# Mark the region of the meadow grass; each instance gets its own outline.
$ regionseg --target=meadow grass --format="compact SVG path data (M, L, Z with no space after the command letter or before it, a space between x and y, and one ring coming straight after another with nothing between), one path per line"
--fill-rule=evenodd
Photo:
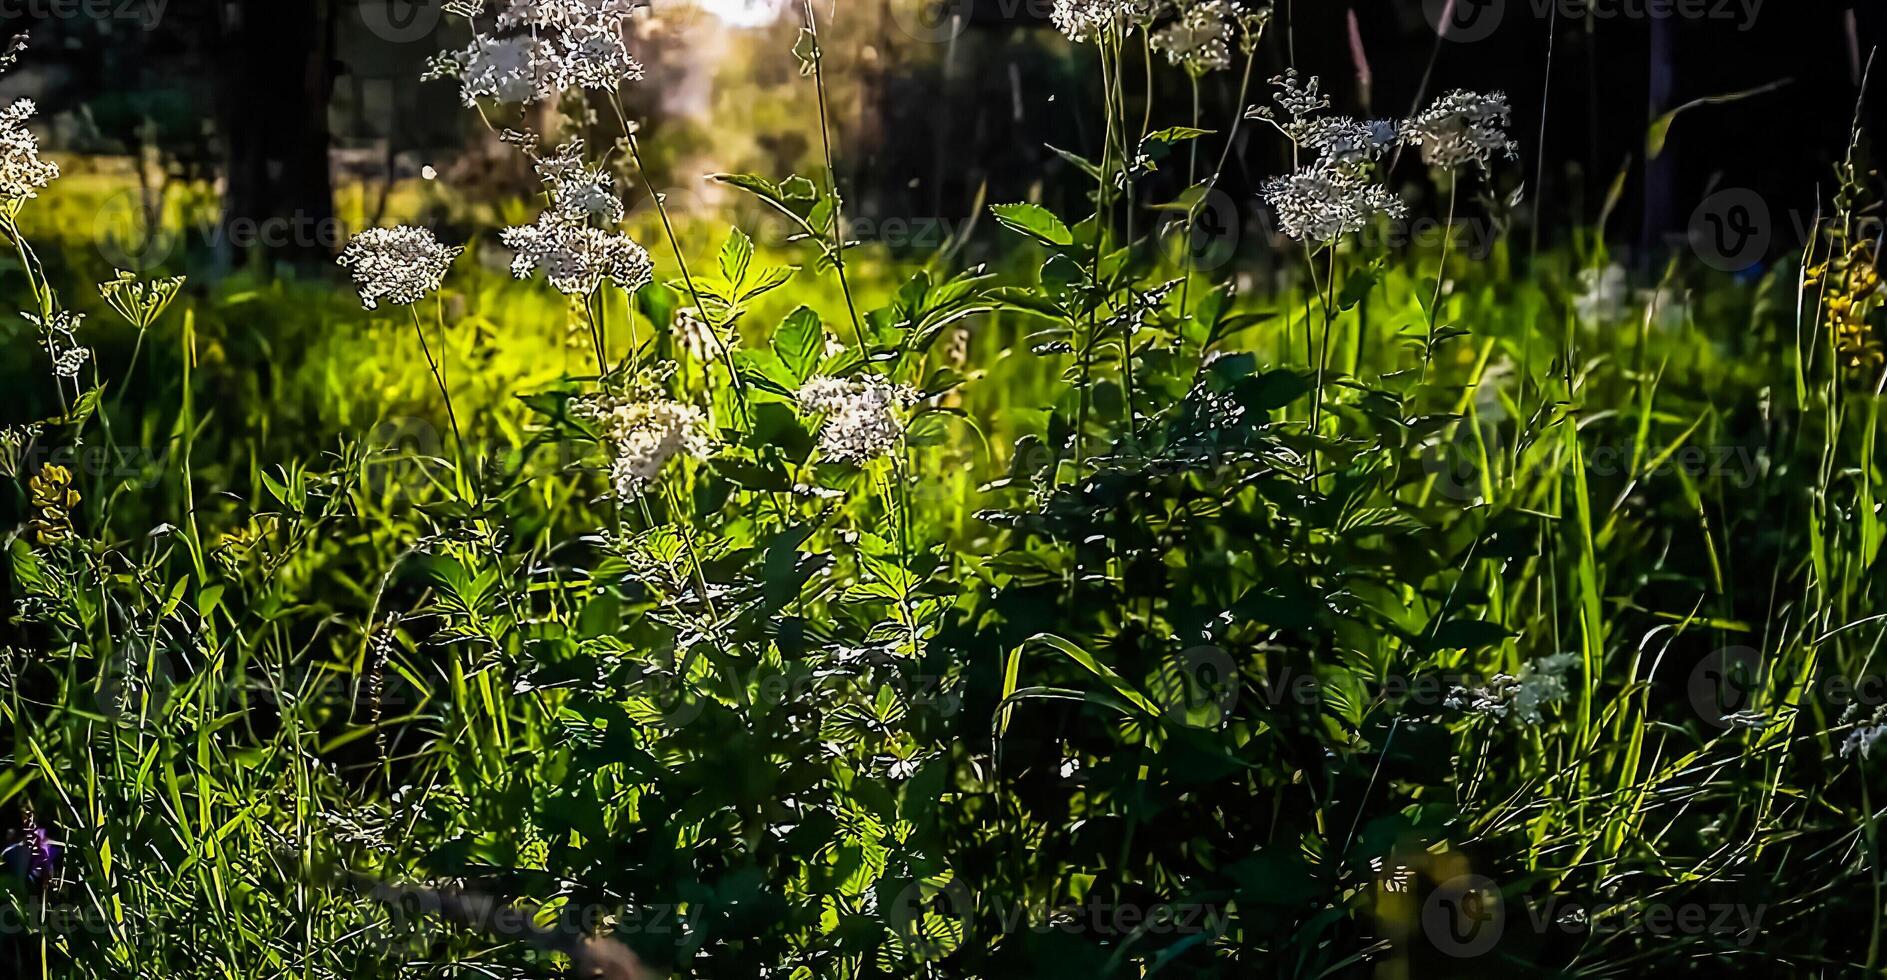
M1147 154L1178 160L1205 132L1147 129L1125 92L1140 36L1118 24L1098 31L1107 121L1089 217L1007 202L990 214L1007 237L987 269L848 245L828 178L726 177L807 235L756 244L715 215L666 215L645 200L619 226L655 256L657 282L567 296L513 276L487 230L425 299L369 311L333 279L219 276L196 246L170 259L194 280L178 298L114 326L89 286L112 276L94 218L129 189L123 176L70 174L6 223L20 308L91 310L84 371L56 379L22 339L7 372L27 398L0 458L11 491L0 800L59 844L17 836L0 950L18 976L541 976L622 952L623 976L1389 976L1877 972L1882 908L1869 747L1887 725L1879 669L1880 292L1852 193L1804 254L1763 276L1727 277L1682 261L1609 290L1600 246L1385 249L1370 233L1257 243L1215 269L1128 230ZM614 433L698 413L713 446L697 454L666 428L649 475L649 445ZM505 201L453 215L443 227L529 223L540 203ZM179 194L163 219L178 234L215 225L210 198ZM439 214L432 188L398 187L389 221ZM728 350L686 351L682 307L709 322ZM358 228L372 194L350 187L340 210ZM808 35L805 83L823 85L816 35ZM1436 165L1415 179L1467 182L1470 170ZM1214 179L1170 210L1189 222Z

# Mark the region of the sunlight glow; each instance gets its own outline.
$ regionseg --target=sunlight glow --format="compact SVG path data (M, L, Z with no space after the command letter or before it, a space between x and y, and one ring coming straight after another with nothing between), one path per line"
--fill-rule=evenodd
M777 0L694 0L698 5L730 26L745 27L763 26L774 21L780 12Z

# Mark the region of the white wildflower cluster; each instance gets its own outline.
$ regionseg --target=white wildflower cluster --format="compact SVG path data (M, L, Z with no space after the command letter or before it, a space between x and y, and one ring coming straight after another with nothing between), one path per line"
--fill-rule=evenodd
M1156 0L1054 0L1050 13L1051 20L1055 27L1072 40L1078 42L1097 40L1111 32L1145 24L1152 20L1160 5Z
M622 200L615 194L613 177L599 166L587 163L583 156L584 143L580 140L574 140L557 149L553 156L534 158L535 169L549 192L553 207L560 216L579 222L593 218L607 225L620 225L626 214Z
M1182 8L1173 22L1152 34L1150 42L1153 48L1164 53L1172 65L1183 67L1195 77L1230 67L1237 20L1241 12L1239 4L1230 0L1193 0Z
M1280 230L1296 241L1326 244L1363 229L1379 214L1398 220L1406 215L1406 204L1387 187L1352 169L1313 166L1267 181L1262 188L1262 194L1276 214Z
M42 345L52 358L54 375L63 379L76 379L82 367L91 358L92 350L79 344L76 334L85 317L82 313L63 311L44 318L29 312L20 315L38 329Z
M518 279L527 279L540 270L555 289L567 295L588 295L608 280L630 294L653 281L653 262L645 249L624 234L606 231L569 218L554 211L546 211L534 225L508 227L501 235L501 243L515 253L511 271Z
M381 302L405 305L414 303L440 288L451 262L462 252L461 248L442 245L430 230L411 226L397 226L392 228L375 228L364 231L350 240L338 260L339 265L350 269L365 309L376 309Z
M798 394L799 404L805 411L825 416L825 421L820 431L820 449L823 454L839 461L862 464L887 454L896 446L904 431L902 411L918 401L918 393L908 386L891 383L880 378L847 379L816 375L804 383Z
M652 387L641 386L622 393L605 393L577 402L574 410L579 416L596 420L611 457L610 483L617 499L628 499L640 493L660 472L667 463L678 456L706 458L711 445L707 417L699 408L669 399Z
M41 159L37 138L25 125L37 110L33 100L21 99L0 111L0 202L12 203L36 197L39 190L47 187L61 174L56 163Z
M1315 76L1302 83L1294 70L1273 78L1278 108L1256 107L1247 115L1270 123L1302 150L1316 153L1314 161L1291 174L1266 182L1261 192L1276 213L1280 229L1292 239L1324 245L1363 228L1378 215L1398 221L1407 215L1406 204L1377 179L1377 165L1398 145L1417 147L1429 164L1451 170L1471 161L1486 170L1495 152L1511 157L1516 151L1504 131L1511 117L1505 97L1457 91L1444 96L1417 117L1401 122L1320 115L1330 104Z
M468 47L433 57L424 78L457 78L465 104L472 105L482 98L504 103L528 104L546 100L571 89L613 91L625 82L642 80L643 68L630 53L627 41L630 14L647 5L646 0L511 0L496 16L494 33L477 32ZM482 14L482 4L458 3L453 11L472 19Z
M1296 145L1317 154L1314 161L1292 173L1266 181L1260 192L1274 211L1281 231L1294 240L1324 245L1364 228L1379 215L1398 221L1407 215L1406 204L1378 179L1377 164L1397 142L1397 127L1388 121L1360 121L1347 117L1318 115L1330 105L1315 76L1302 83L1294 70L1271 79L1278 91L1275 98L1285 117L1268 108L1254 109L1249 115L1269 122Z
M1510 122L1511 112L1506 96L1500 93L1484 94L1457 89L1441 97L1428 109L1401 125L1403 141L1420 149L1424 161L1433 166L1452 171L1472 162L1486 172L1495 153L1510 159L1516 156L1516 145L1504 132Z
M1874 745L1887 736L1887 707L1876 708L1865 720L1861 719L1861 702L1854 702L1843 712L1842 723L1855 725L1843 741L1840 751L1842 757L1847 758L1857 753L1864 758L1869 756Z
M1561 653L1538 658L1522 668L1518 675L1497 674L1479 688L1454 687L1444 702L1446 707L1503 720L1511 718L1527 724L1539 724L1543 719L1543 708L1564 700L1569 694L1566 676L1579 661L1575 654Z

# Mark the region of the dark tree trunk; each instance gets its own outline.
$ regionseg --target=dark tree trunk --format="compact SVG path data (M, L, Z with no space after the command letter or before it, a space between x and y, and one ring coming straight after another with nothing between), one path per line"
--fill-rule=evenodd
M330 137L328 111L335 73L333 0L223 0L220 21L221 82L219 95L226 154L224 220L215 246L223 264L302 265L330 262L338 242L329 159Z
M1644 205L1640 245L1640 261L1648 264L1658 261L1654 257L1667 236L1680 230L1676 209L1679 171L1678 138L1674 136L1658 156L1645 161ZM1676 107L1676 73L1675 34L1669 17L1650 18L1650 38L1648 60L1648 125Z

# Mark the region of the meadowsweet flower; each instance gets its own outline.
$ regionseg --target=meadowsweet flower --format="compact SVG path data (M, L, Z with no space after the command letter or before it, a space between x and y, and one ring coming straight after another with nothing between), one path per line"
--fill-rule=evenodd
M1050 13L1051 20L1055 27L1072 40L1078 42L1093 40L1113 30L1142 25L1151 20L1157 9L1156 0L1054 0Z
M1869 755L1874 744L1887 736L1887 723L1878 723L1858 728L1849 734L1844 741L1840 751L1843 757L1848 757L1858 752L1864 758Z
M1329 99L1320 92L1320 77L1314 75L1300 85L1298 74L1294 68L1270 79L1270 84L1279 91L1273 97L1286 118L1280 119L1277 110L1264 106L1256 106L1247 111L1246 117L1268 122L1283 133L1295 143L1301 143L1314 123L1315 115L1330 106Z
M429 66L425 78L451 77L460 80L462 101L470 107L481 98L489 98L501 103L530 104L547 98L556 93L553 78L556 67L554 51L547 41L528 35L501 37L479 35L462 51L435 58Z
M1387 187L1372 180L1364 169L1318 162L1288 175L1273 178L1262 185L1261 194L1276 214L1279 227L1291 239L1314 244L1327 244L1364 228L1378 215L1398 221L1407 215L1407 205Z
M391 228L371 228L351 239L337 261L350 270L365 309L375 309L383 300L398 305L412 304L440 288L451 262L464 250L441 244L430 230L411 226L398 226Z
M55 163L41 159L37 138L24 124L37 111L33 100L21 99L0 111L0 201L11 203L33 198L61 174Z
M626 212L624 205L615 192L613 177L599 167L588 164L582 157L583 142L578 140L560 147L556 155L535 160L535 170L550 192L553 207L561 217L578 222L593 218L607 225L621 224Z
M664 397L650 386L636 386L626 392L600 395L577 404L578 415L596 420L611 457L610 480L616 498L624 500L641 492L670 460L678 456L705 458L711 446L707 418L699 408Z
M1397 125L1389 120L1360 121L1345 115L1307 119L1301 129L1301 144L1318 152L1320 161L1329 165L1347 166L1380 161L1399 141Z
M511 270L518 279L526 279L541 270L555 289L568 295L589 295L607 279L631 294L653 280L653 263L645 249L626 235L609 232L570 220L554 212L545 212L534 225L509 227L501 235L502 244L516 253Z
M1222 0L1195 0L1182 10L1176 20L1153 35L1150 42L1153 48L1164 53L1172 65L1184 67L1188 72L1196 76L1231 67L1231 44L1235 36L1235 19L1240 12L1239 4Z
M821 452L836 460L861 464L884 455L896 446L904 431L901 411L918 401L918 393L910 387L891 383L879 378L844 379L827 376L815 376L804 383L798 395L799 404L806 411L826 417L819 434Z
M42 346L53 359L54 376L64 379L75 379L92 354L90 349L79 344L76 334L86 315L69 311L62 311L45 318L29 313L21 313L22 318L37 326Z
M1498 154L1511 159L1516 156L1516 146L1504 132L1512 116L1506 96L1501 93L1484 94L1457 90L1444 95L1426 110L1402 124L1402 136L1407 143L1420 149L1424 161L1431 165L1452 171L1470 162L1487 171L1493 156Z
M566 31L557 38L549 82L554 90L562 91L574 88L601 91L615 91L623 82L640 81L644 76L644 68L630 53L622 33L614 27L595 27L585 26Z
M497 17L499 28L527 28L565 30L586 27L619 27L635 10L649 6L649 0L509 0Z
M1517 675L1497 674L1480 688L1455 687L1444 702L1447 707L1500 719L1513 718L1527 724L1539 724L1543 719L1543 708L1564 700L1569 694L1566 676L1579 660L1574 654L1562 653L1539 658L1524 666Z

